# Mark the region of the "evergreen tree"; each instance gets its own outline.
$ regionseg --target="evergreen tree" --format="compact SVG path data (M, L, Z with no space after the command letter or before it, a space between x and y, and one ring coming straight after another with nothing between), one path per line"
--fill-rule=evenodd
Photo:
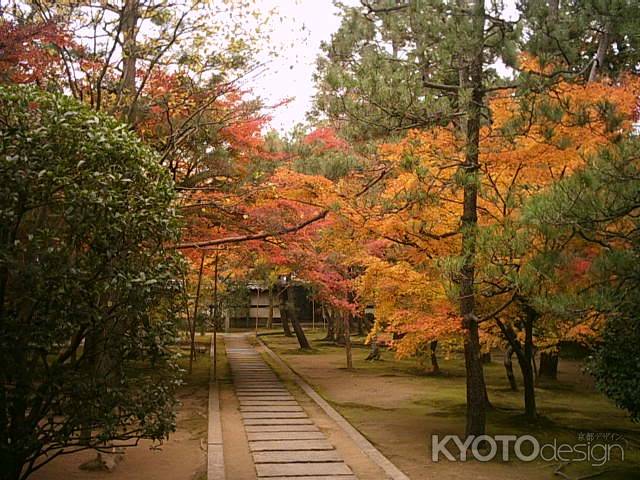
M582 267L588 272L588 283L570 298L565 295L556 297L556 311L567 314L596 315L604 319L605 323L602 340L589 366L596 379L598 387L621 407L628 410L634 420L640 420L640 387L638 371L640 352L637 347L640 337L640 321L638 315L640 296L638 289L640 280L640 141L635 135L617 146L603 150L582 170L554 186L549 192L534 199L528 207L527 216L540 230L546 238L565 246L562 250L548 252L557 270L576 262L584 251L596 251Z

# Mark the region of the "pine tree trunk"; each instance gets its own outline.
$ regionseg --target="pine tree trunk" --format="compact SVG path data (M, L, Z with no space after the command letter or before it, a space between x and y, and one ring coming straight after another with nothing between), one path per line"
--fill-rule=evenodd
M121 97L129 102L127 106L126 119L130 124L135 124L137 111L136 88L137 58L138 54L137 49L137 25L139 17L139 0L125 0L121 21L122 29L122 66L121 89L120 93Z
M516 355L521 371L523 378L525 413L526 418L532 421L536 419L537 415L535 396L535 382L534 371L532 362L533 346L533 320L530 318L525 320L525 343L524 348L518 339L513 327L503 324L498 318L496 321L503 334Z
M532 421L536 419L537 415L535 393L535 380L533 364L533 354L534 350L533 339L533 326L538 316L536 311L527 305L525 309L526 316L524 324L525 330L524 355L520 366L522 371L525 403L525 416Z
M518 391L517 382L514 373L513 368L512 357L514 353L514 349L510 346L509 346L506 351L504 355L504 365L506 373L507 378L509 382L510 387L512 391Z
M460 271L460 313L463 318L464 336L464 349L466 373L466 435L480 436L485 434L486 414L485 383L482 364L480 356L479 327L475 313L475 266L477 231L477 211L480 132L483 100L484 28L485 15L484 0L475 0L471 14L472 29L472 46L469 58L462 58L459 74L460 90L460 98L467 111L466 121L462 125L465 142L465 160L462 167L465 177L463 188L463 210L461 218L462 248L463 265ZM466 10L470 10L469 0L459 0L459 5Z
M611 40L611 35L610 33L611 27L608 22L604 28L604 30L601 34L599 40L596 56L591 68L588 79L589 83L596 81L598 76L599 71L601 71L604 64L607 52L610 46Z

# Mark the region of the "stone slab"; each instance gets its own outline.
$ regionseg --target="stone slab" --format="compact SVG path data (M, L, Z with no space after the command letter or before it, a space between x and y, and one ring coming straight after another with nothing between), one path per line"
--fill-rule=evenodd
M254 395L238 394L238 398L240 401L245 400L256 400L272 402L273 401L294 401L294 398L290 395L285 394L281 395L271 394L256 394Z
M298 463L282 464L256 464L256 469L258 477L262 477L291 476L295 475L299 476L310 475L348 475L353 473L349 467L343 463L316 463L302 464Z
M273 400L294 399L289 392L279 391L269 391L265 392L263 391L257 390L253 392L247 392L246 390L238 391L236 389L236 394L240 400L246 400L250 399L253 400L264 399L265 401L269 400Z
M249 441L249 449L252 451L284 451L307 450L332 450L335 448L326 440L275 440L271 441Z
M358 480L356 476L352 475L337 475L323 476L325 475L318 476L315 475L311 476L304 476L268 477L261 477L264 478L269 478L269 480Z
M292 425L245 425L245 430L247 434L253 432L318 432L319 428L313 424L296 424Z
M302 412L303 410L300 406L292 405L278 406L280 405L261 405L257 406L253 405L240 405L240 412Z
M324 462L341 462L342 460L339 454L334 450L326 450L324 451L274 451L254 452L253 455L254 463L301 463Z
M237 390L267 390L265 389L286 390L282 386L280 382L258 382L251 381L247 382L235 382L235 386Z
M273 419L283 419L290 418L288 419L299 418L307 418L307 414L303 412L241 412L242 417L245 419L272 418Z
M303 425L314 424L309 418L280 418L276 419L270 418L258 418L254 419L245 419L244 422L245 426L252 425Z
M247 438L249 441L268 440L307 440L326 439L323 433L319 431L276 431L267 431L265 432L247 432Z
M242 395L265 395L269 396L274 395L272 396L285 395L291 395L288 391L284 389L272 389L274 388L266 389L261 388L259 389L246 389L240 388L236 390L236 394L241 396Z

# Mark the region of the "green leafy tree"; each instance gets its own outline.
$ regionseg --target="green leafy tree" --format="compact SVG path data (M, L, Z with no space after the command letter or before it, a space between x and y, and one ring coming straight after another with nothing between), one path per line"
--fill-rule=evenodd
M179 225L174 208L173 183L154 155L129 129L112 118L92 111L71 98L24 87L0 87L0 365L0 478L23 479L58 455L88 448L105 448L112 441L131 446L140 438L163 440L174 428L174 389L178 385L176 360L168 347L175 337L173 320L179 289L181 262L170 246L178 240Z

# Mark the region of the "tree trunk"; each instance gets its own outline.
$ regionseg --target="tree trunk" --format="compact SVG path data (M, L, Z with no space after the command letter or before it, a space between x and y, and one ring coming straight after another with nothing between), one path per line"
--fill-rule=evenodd
M610 33L611 27L608 22L604 25L604 30L600 36L597 50L595 60L592 65L589 75L588 80L589 83L596 81L599 71L601 71L605 61L606 54L609 48L611 41L611 35Z
M364 336L363 319L363 315L358 314L356 318L357 318L357 332L358 336Z
M131 124L135 124L137 111L136 100L136 82L137 60L137 26L139 15L139 0L125 0L121 18L122 22L122 71L120 96L128 101L125 119Z
M510 346L509 346L506 351L504 355L504 365L507 377L510 387L512 391L517 391L518 389L516 380L513 369L512 357L514 353L514 349Z
M535 383L534 372L532 362L533 345L532 330L533 322L529 319L525 319L525 342L524 349L518 338L512 326L503 324L499 319L495 319L498 325L516 355L521 371L523 378L525 413L526 418L532 421L536 419L537 415L535 397Z
M353 369L352 356L351 340L350 335L351 335L350 328L350 315L346 313L343 313L344 335L344 342L345 348L347 369Z
M520 366L522 371L525 403L525 416L530 420L535 420L537 416L535 393L535 380L533 364L533 326L538 316L536 311L532 308L526 305L525 310L526 315L525 322L525 332L524 355Z
M440 375L440 365L438 365L438 355L436 354L436 350L438 347L438 340L431 340L429 343L429 357L431 360L431 373L434 375Z
M537 416L535 396L535 382L533 368L531 362L527 359L526 355L522 356L518 356L518 361L522 374L523 380L525 411L525 417L531 421L535 420Z
M329 341L335 341L335 323L334 316L329 312L327 312L327 308L322 304L322 312L323 318L326 318L327 326L327 332L325 338L322 340Z
M466 373L466 435L480 436L485 434L486 416L485 381L480 356L479 327L475 313L475 266L477 231L477 210L480 132L483 100L484 27L485 15L484 0L475 0L471 14L472 30L470 41L472 45L469 58L462 57L459 74L461 104L465 106L467 112L466 121L462 125L465 142L465 160L462 168L465 175L463 187L463 210L461 218L462 248L461 253L464 262L459 273L460 297L460 313L463 318L464 336L464 349ZM460 6L467 10L471 9L468 0L459 0Z
M310 345L302 328L300 324L298 313L295 304L295 298L293 294L287 290L287 291L283 293L286 296L285 307L287 310L287 315L290 320L292 326L298 341L299 345L301 349L311 349Z
M279 304L280 316L283 329L284 335L288 337L293 337L290 326L287 308L288 286L280 293Z
M558 372L558 365L559 357L557 352L541 352L540 355L539 371L538 373L539 377L542 377L551 379L556 380Z
M194 312L193 318L191 323L190 336L190 348L189 369L189 373L192 373L193 362L195 355L195 338L196 324L198 317L199 301L200 297L201 285L205 256L205 252L203 251L201 256L201 260L199 270L195 301Z
M343 318L337 316L343 315L339 312L334 311L334 315L335 319L334 324L334 333L335 343L341 346L345 345L345 323Z
M375 361L380 360L380 350L378 346L377 339L377 335L373 335L370 342L370 352L368 356L367 355L366 360L371 361Z
M491 352L485 352L481 354L481 360L483 364L488 364L492 362Z

